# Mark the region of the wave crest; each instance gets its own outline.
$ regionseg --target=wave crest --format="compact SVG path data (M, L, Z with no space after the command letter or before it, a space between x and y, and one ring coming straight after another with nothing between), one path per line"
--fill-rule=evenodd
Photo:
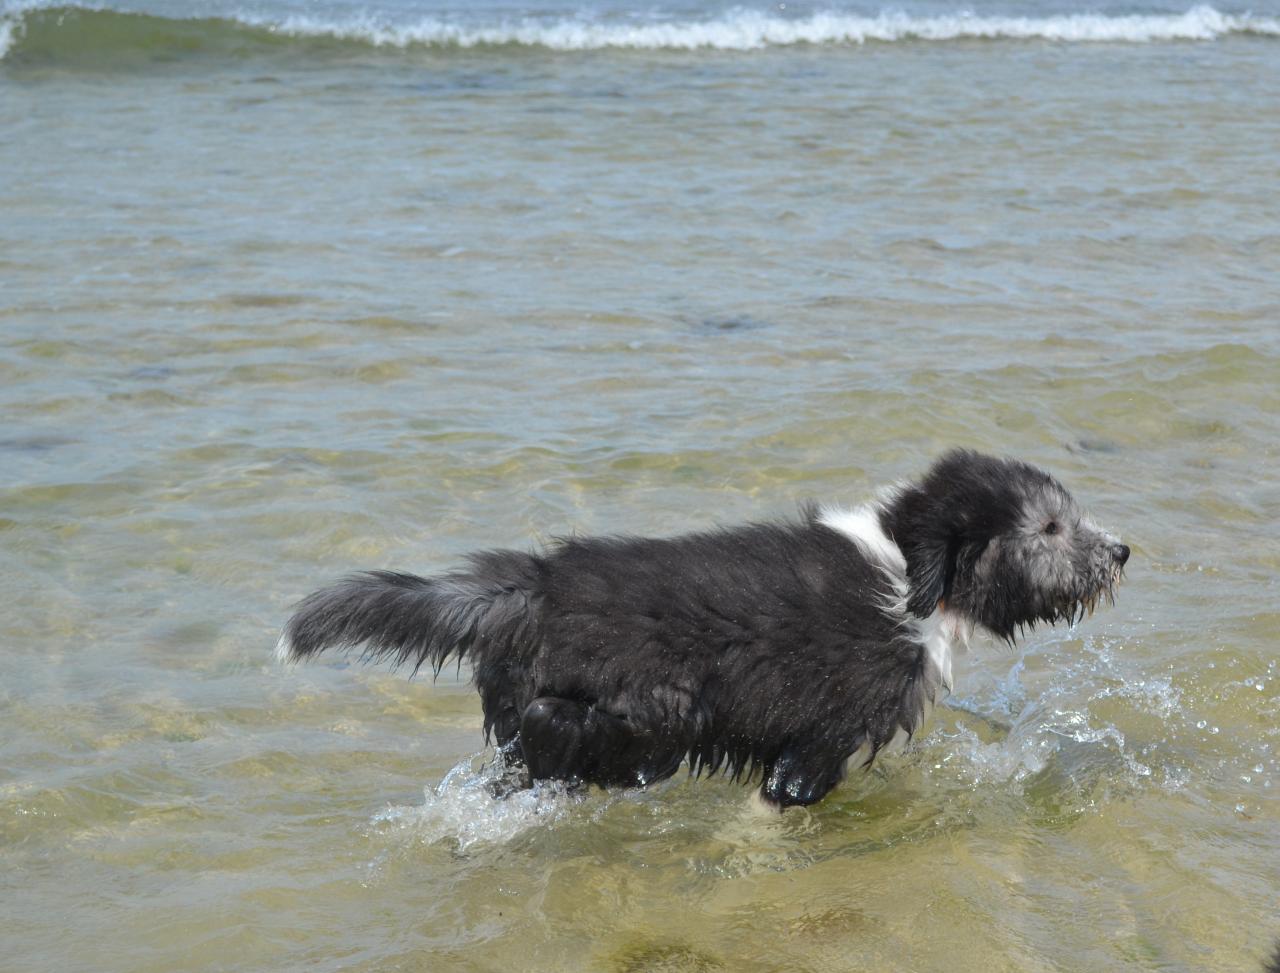
M1130 15L1072 14L1036 18L979 16L967 13L927 16L885 11L873 17L831 12L794 19L740 8L713 19L644 24L608 23L566 19L548 22L529 19L486 26L467 26L432 20L401 26L384 26L368 20L337 25L304 17L291 17L272 28L295 36L333 36L385 46L448 46L455 47L504 46L541 47L558 51L582 51L606 49L746 51L778 46L813 45L860 45L872 42L979 40L1046 40L1064 42L1140 42L1186 40L1210 40L1234 33L1280 35L1280 19L1223 13L1203 4L1177 15Z
M46 6L28 3L7 6L0 16L0 56L43 61L77 61L91 51L104 58L109 52L219 53L233 57L265 52L294 43L354 44L362 47L452 49L515 47L570 52L617 49L743 51L799 45L863 45L868 43L1039 40L1066 43L1137 43L1212 40L1234 34L1280 37L1280 18L1225 13L1203 4L1180 14L1109 15L1068 14L1033 17L981 16L963 12L926 16L885 11L873 17L834 11L795 17L739 8L711 18L640 22L579 17L506 19L488 23L426 17L402 24L368 15L336 20L299 14L275 19L247 14L234 19L173 18L79 6Z

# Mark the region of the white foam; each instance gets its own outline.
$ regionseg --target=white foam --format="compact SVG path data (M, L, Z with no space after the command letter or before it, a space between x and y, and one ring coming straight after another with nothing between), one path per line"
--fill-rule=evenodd
M336 22L309 16L292 16L280 21L245 18L245 22L294 36L330 36L401 48L415 45L465 48L494 45L541 47L559 51L581 51L613 48L748 51L774 46L800 45L863 44L870 42L1031 39L1065 42L1144 42L1186 40L1205 41L1240 32L1280 36L1280 18L1224 13L1202 4L1179 14L1124 15L1070 14L1042 17L980 16L965 12L932 16L915 16L892 11L870 16L831 12L795 18L739 8L709 19L638 23L569 18L554 20L526 18L481 25L426 18L407 24L386 23L369 16Z
M23 14L43 9L46 5L56 3L58 0L4 0L0 6L0 59L3 59L15 43L19 41L23 33Z
M965 10L928 16L886 11L873 16L833 11L792 18L773 12L735 8L713 17L635 20L601 18L588 14L556 18L531 16L479 21L475 13L458 19L428 17L406 20L366 12L358 15L275 14L242 12L227 18L229 23L286 36L330 38L400 49L412 47L467 48L508 45L569 52L613 49L750 51L779 46L990 40L1039 40L1066 43L1137 43L1212 40L1234 34L1280 37L1280 18L1247 13L1231 14L1200 4L1179 14L1113 15L1080 13L1037 17L981 16ZM98 2L67 3L63 0L0 0L0 60L21 43L27 13L58 7L98 11L111 9Z
M15 44L21 40L25 29L25 15L63 7L72 7L77 10L92 11L103 9L96 0L80 3L73 3L66 0L0 0L0 60L3 60Z

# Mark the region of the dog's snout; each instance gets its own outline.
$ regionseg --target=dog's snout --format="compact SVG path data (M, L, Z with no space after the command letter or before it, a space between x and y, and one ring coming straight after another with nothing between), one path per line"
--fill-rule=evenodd
M1114 544L1111 549L1111 553L1120 566L1123 566L1127 561L1130 555L1130 548L1124 544Z

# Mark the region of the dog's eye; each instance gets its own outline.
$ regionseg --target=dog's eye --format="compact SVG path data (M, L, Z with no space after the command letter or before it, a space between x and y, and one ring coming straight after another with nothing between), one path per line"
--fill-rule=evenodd
M1049 521L1044 528L1044 534L1053 535L1059 533L1059 524L1055 521Z

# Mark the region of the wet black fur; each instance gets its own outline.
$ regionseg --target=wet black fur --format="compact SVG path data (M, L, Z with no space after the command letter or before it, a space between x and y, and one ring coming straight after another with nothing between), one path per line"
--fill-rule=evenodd
M1264 973L1280 973L1280 944L1277 944L1268 960L1265 963Z
M781 807L818 801L840 781L847 758L863 747L872 759L899 731L914 734L938 684L925 678L926 654L902 616L886 606L896 595L882 570L848 537L822 524L815 510L806 510L798 521L715 530L672 539L618 537L562 540L540 554L501 550L473 555L459 572L432 579L382 571L355 576L306 598L286 627L285 644L294 660L334 647L362 647L365 657L436 670L453 660L470 662L482 701L486 734L522 758L532 778L635 785L670 777L687 758L693 771L763 778L763 796ZM1015 626L1038 616L1016 585L995 594L975 590L974 568L987 541L1021 515L1023 478L1048 476L1022 465L957 451L942 460L918 485L901 490L881 519L907 557L908 609L922 618L948 597L997 634L1011 638Z

